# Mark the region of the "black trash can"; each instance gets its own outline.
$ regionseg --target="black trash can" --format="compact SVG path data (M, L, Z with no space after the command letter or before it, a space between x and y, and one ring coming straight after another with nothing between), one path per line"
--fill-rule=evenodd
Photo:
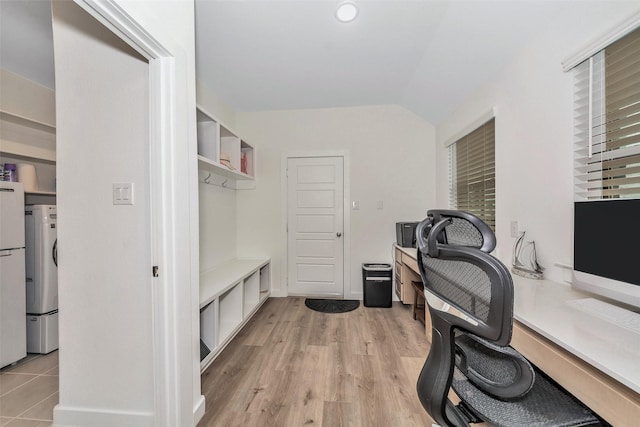
M391 307L392 303L392 268L390 264L366 263L362 265L363 280L364 306L369 307Z

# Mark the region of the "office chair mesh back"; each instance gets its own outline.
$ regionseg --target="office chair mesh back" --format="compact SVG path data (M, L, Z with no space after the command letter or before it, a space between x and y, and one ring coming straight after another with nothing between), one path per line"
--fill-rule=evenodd
M488 275L481 269L475 265L460 261L443 260L438 258L423 257L423 263L428 272L430 289L466 311L484 322L488 320L489 309L491 300L491 285Z
M482 247L484 240L481 232L472 224L468 220L459 218L451 218L452 220L451 224L446 229L446 235L447 243L451 245L456 245L473 247L478 248Z

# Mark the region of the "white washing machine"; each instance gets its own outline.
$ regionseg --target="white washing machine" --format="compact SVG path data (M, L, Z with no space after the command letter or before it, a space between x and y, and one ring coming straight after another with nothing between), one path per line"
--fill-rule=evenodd
M57 257L57 214L55 205L27 205L25 209L26 283L27 343L27 352L46 354L58 348L58 290Z

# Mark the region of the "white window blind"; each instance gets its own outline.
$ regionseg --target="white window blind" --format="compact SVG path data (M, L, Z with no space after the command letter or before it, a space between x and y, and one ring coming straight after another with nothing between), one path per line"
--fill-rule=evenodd
M575 88L575 201L617 198L640 198L640 28L623 37L575 68L574 74Z
M452 207L475 214L495 230L495 119L492 119L477 129L453 143L450 147L449 167L450 179L450 202Z

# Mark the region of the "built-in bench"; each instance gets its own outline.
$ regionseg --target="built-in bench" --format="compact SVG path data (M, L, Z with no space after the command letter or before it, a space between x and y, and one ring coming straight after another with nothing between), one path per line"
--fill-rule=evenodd
M234 259L200 274L200 323L201 371L204 371L224 348L249 320L266 300L270 294L270 258L261 259Z

